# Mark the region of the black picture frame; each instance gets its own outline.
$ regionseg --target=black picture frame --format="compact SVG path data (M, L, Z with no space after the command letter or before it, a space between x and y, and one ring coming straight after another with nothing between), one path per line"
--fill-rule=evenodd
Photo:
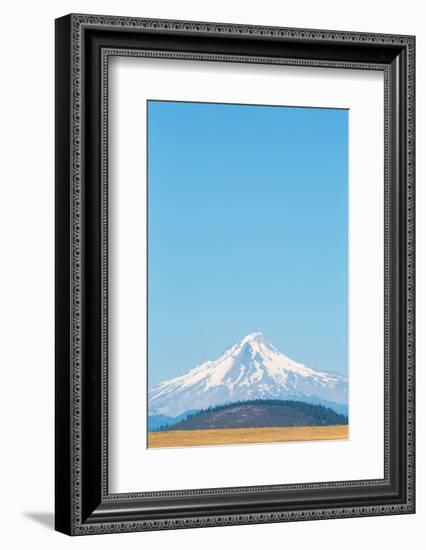
M56 20L56 430L56 496L56 530L71 535L78 535L135 531L415 513L414 404L414 265L415 41L413 36L270 27L71 14ZM136 55L150 57L222 60L231 62L274 63L352 69L372 69L383 71L385 84L384 200L385 212L385 342L385 384L384 479L372 480L199 490L120 494L108 494L107 443L108 364L107 237L107 180L106 128L108 113L106 84L109 55Z

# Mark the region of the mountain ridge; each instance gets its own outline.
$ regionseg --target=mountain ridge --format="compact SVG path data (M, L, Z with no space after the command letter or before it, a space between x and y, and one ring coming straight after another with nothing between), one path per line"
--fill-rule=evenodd
M347 406L347 398L348 386L347 377L334 373L323 371L317 371L284 355L265 339L261 332L254 332L247 335L222 353L217 359L204 361L198 364L183 375L164 381L148 391L148 403L149 415L163 415L176 417L191 409L201 410L211 406L256 399L275 399L327 403L341 408Z

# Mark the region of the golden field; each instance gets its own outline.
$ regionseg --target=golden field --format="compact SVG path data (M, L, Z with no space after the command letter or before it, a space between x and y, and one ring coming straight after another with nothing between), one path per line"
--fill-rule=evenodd
M148 448L163 448L210 445L228 445L258 443L267 443L301 441L328 440L348 439L348 425L338 425L340 426L290 427L250 428L239 428L196 430L174 430L148 433Z

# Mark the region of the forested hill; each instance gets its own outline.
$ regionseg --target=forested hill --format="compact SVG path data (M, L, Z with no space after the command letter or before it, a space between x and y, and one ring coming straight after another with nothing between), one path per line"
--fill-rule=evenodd
M330 408L321 405L317 405L299 401L267 400L253 400L228 404L202 410L171 426L162 428L164 430L196 430L207 429L271 427L343 425L348 423L347 417L337 413Z

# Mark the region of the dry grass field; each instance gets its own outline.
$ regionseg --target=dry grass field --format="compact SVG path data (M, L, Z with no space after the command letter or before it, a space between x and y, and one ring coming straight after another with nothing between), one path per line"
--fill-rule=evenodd
M193 430L174 430L159 432L149 432L148 437L148 448L165 448L191 446L216 445L232 445L239 444L285 442L298 441L331 440L348 439L348 425L337 425L336 426L294 427L257 428Z

